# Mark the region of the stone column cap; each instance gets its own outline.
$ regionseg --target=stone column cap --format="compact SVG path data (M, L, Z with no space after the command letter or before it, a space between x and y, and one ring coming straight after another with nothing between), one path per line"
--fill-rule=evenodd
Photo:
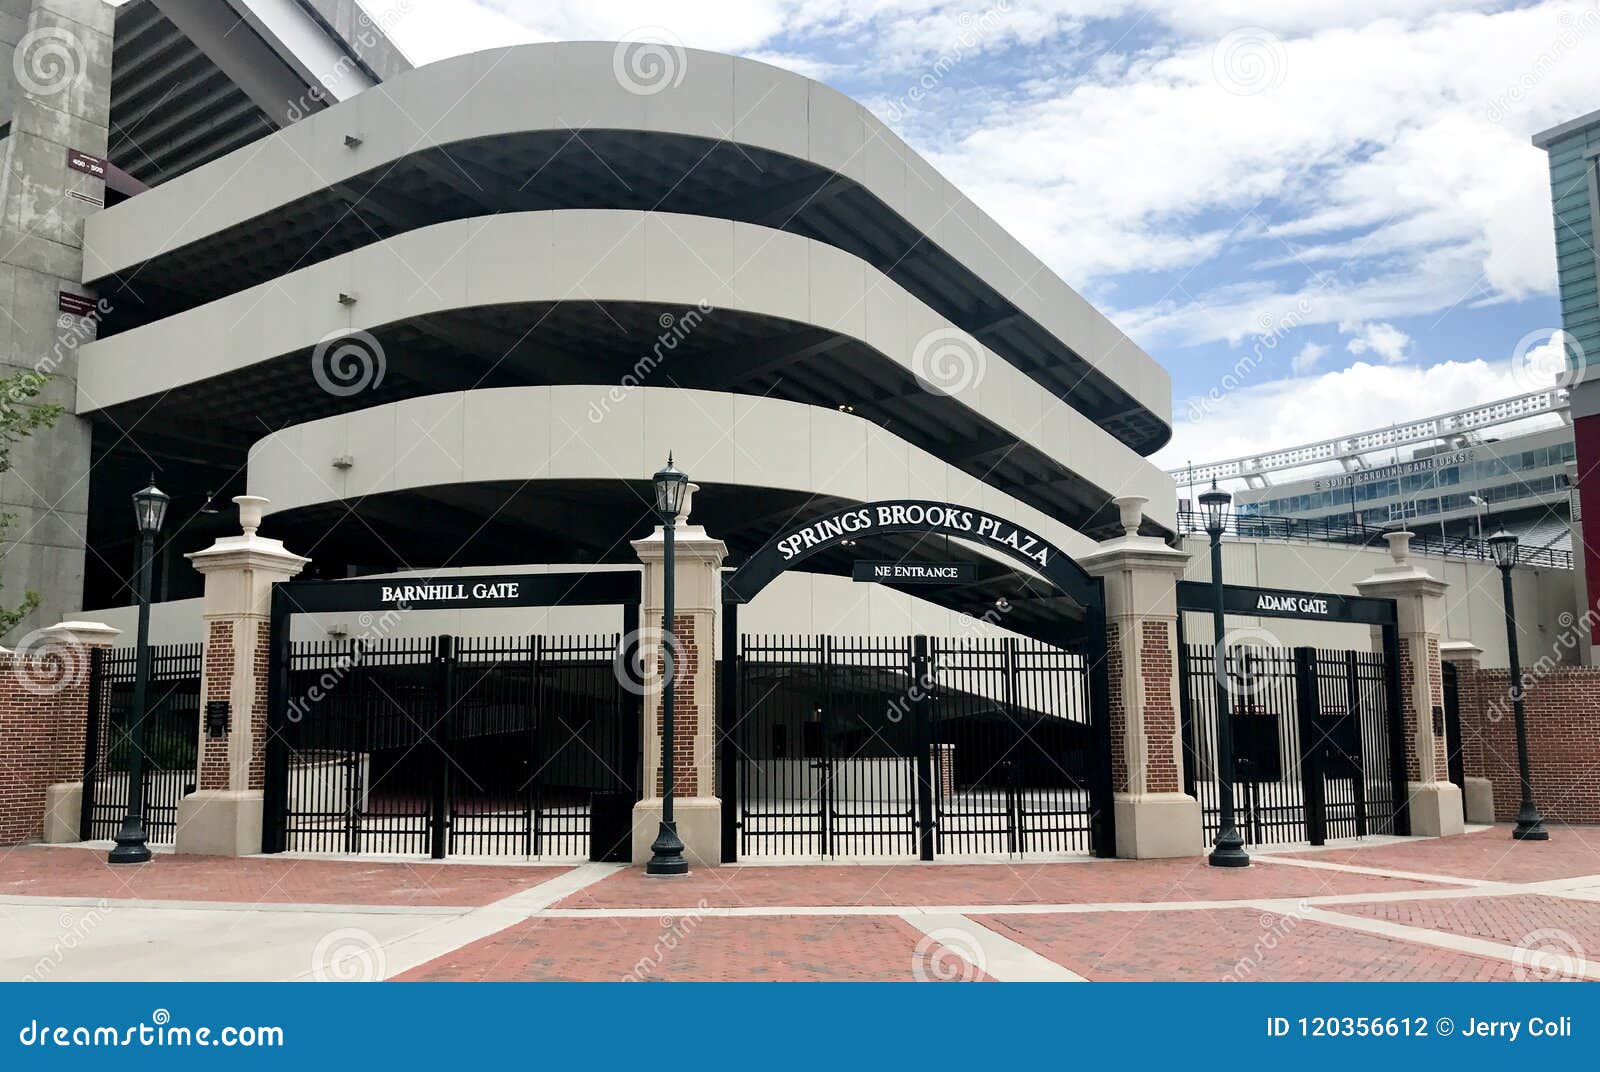
M1484 650L1469 640L1445 640L1440 645L1440 659L1445 662L1456 662L1477 661L1481 660Z
M714 560L720 563L727 555L727 546L724 541L710 536L701 525L681 525L675 530L674 553L676 558L696 558ZM658 561L664 558L665 551L663 526L657 525L648 537L630 542L640 560Z
M104 647L113 645L122 631L105 623L85 620L67 620L42 629L39 634L46 639L46 643L57 642L86 647Z
M1191 557L1187 551L1169 547L1161 538L1133 535L1124 535L1099 543L1093 551L1077 558L1078 565L1095 577L1125 569L1139 569L1168 572L1182 576Z
M265 538L253 533L220 538L210 547L184 555L203 574L222 569L260 569L273 570L293 576L301 572L311 559L289 552L280 540Z

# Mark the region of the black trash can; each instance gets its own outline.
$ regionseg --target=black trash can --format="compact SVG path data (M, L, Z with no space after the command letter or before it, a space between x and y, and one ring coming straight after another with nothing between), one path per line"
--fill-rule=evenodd
M635 802L632 792L617 792L598 792L591 794L591 840L590 857L591 861L631 863L632 810Z

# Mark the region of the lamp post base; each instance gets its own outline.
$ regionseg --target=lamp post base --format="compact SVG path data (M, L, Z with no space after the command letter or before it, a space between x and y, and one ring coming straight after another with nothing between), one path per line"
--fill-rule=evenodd
M676 822L662 821L656 838L651 846L652 856L645 869L647 875L665 877L684 875L689 871L688 863L683 854L683 844L676 831Z
M1512 836L1514 840L1531 841L1547 841L1550 837L1537 810L1530 802L1524 804L1518 814Z
M115 847L108 853L108 864L123 864L148 862L152 855L148 847L146 834L140 817L130 815L125 817L115 839Z
M1210 866L1235 868L1248 866L1250 862L1248 854L1244 851L1242 838L1236 828L1230 827L1220 832L1208 857Z

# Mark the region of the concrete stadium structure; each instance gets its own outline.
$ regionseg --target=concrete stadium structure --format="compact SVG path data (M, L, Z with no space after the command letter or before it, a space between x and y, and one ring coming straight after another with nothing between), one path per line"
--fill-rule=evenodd
M154 469L180 521L163 539L155 583L162 604L199 596L200 580L184 560L228 528L217 507L241 491L272 499L264 530L307 552L319 578L516 563L620 564L652 521L640 492L669 449L699 484L695 515L738 553L754 549L785 521L853 501L902 496L993 507L1078 554L1117 529L1113 497L1144 496L1147 534L1174 532L1172 482L1145 458L1169 437L1170 381L1158 365L859 105L820 84L758 62L690 50L670 51L665 83L640 82L629 43L541 44L475 53L412 70L349 5L238 2L234 15L258 28L295 23L298 32L252 37L253 54L216 39L195 4L142 0L118 8L39 1L35 18L56 18L95 47L69 93L87 109L81 125L58 137L133 176L132 197L108 190L104 211L74 212L83 266L63 288L97 302L93 331L57 373L72 414L15 464L23 478L73 488L73 533L42 550L32 517L5 560L6 585L47 594L32 626L129 604L133 538L125 498ZM162 139L195 135L170 112L195 102L150 108L151 144L115 123L153 63L190 63L206 57L217 116L259 115L179 159ZM935 623L1031 595L1020 571L969 549L984 570L969 589L897 598ZM358 84L320 95L278 68L325 76L317 64L353 66ZM61 327L54 294L42 287L26 314ZM1012 627L1038 633L1050 615L1017 611ZM807 564L820 575L849 572L836 555ZM911 544L890 539L876 553L898 558Z

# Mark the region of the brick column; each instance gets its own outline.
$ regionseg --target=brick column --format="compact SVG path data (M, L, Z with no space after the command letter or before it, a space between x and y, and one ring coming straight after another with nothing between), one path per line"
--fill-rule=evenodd
M89 684L93 649L111 645L120 631L97 622L68 621L25 635L14 652L0 649L0 844L11 844L41 838L47 842L75 842L79 840Z
M262 538L257 533L266 499L254 496L237 496L243 535L219 539L209 548L186 556L205 577L198 791L179 802L175 848L181 853L238 856L261 851L270 598L271 586L298 575L309 560L286 551L281 541ZM229 727L219 738L205 731L205 704L218 701L229 703Z
M673 632L676 648L674 695L674 810L678 831L691 866L713 866L719 862L721 850L721 802L716 796L715 718L717 621L721 588L721 568L728 549L722 541L709 537L702 526L686 524L696 486L690 483L675 532L675 599ZM662 528L658 525L651 535L632 544L644 567L639 648L644 665L656 668L645 680L642 730L644 797L634 808L632 850L634 863L647 863L662 813L661 621L663 606L664 548Z
M1176 586L1188 562L1188 553L1168 547L1161 539L1136 535L1144 498L1130 497L1116 500L1126 535L1102 543L1098 550L1080 561L1085 570L1104 580L1106 595L1106 638L1110 672L1110 725L1117 856L1128 858L1153 858L1197 855L1205 850L1199 801L1183 792L1183 759L1178 707L1177 611Z
M1403 531L1386 534L1393 563L1354 585L1363 596L1395 599L1397 607L1399 643L1399 675L1408 795L1413 835L1459 834L1465 830L1460 790L1448 780L1447 747L1443 710L1443 689L1440 653L1445 593L1449 584L1431 575L1411 561L1409 546L1412 533ZM1375 642L1381 634L1374 629Z
M1440 662L1455 665L1457 673L1457 694L1462 734L1460 742L1451 742L1452 747L1460 748L1463 760L1466 822L1491 824L1494 820L1494 786L1486 774L1481 717L1483 702L1482 683L1479 679L1483 650L1469 641L1446 641L1440 644Z

